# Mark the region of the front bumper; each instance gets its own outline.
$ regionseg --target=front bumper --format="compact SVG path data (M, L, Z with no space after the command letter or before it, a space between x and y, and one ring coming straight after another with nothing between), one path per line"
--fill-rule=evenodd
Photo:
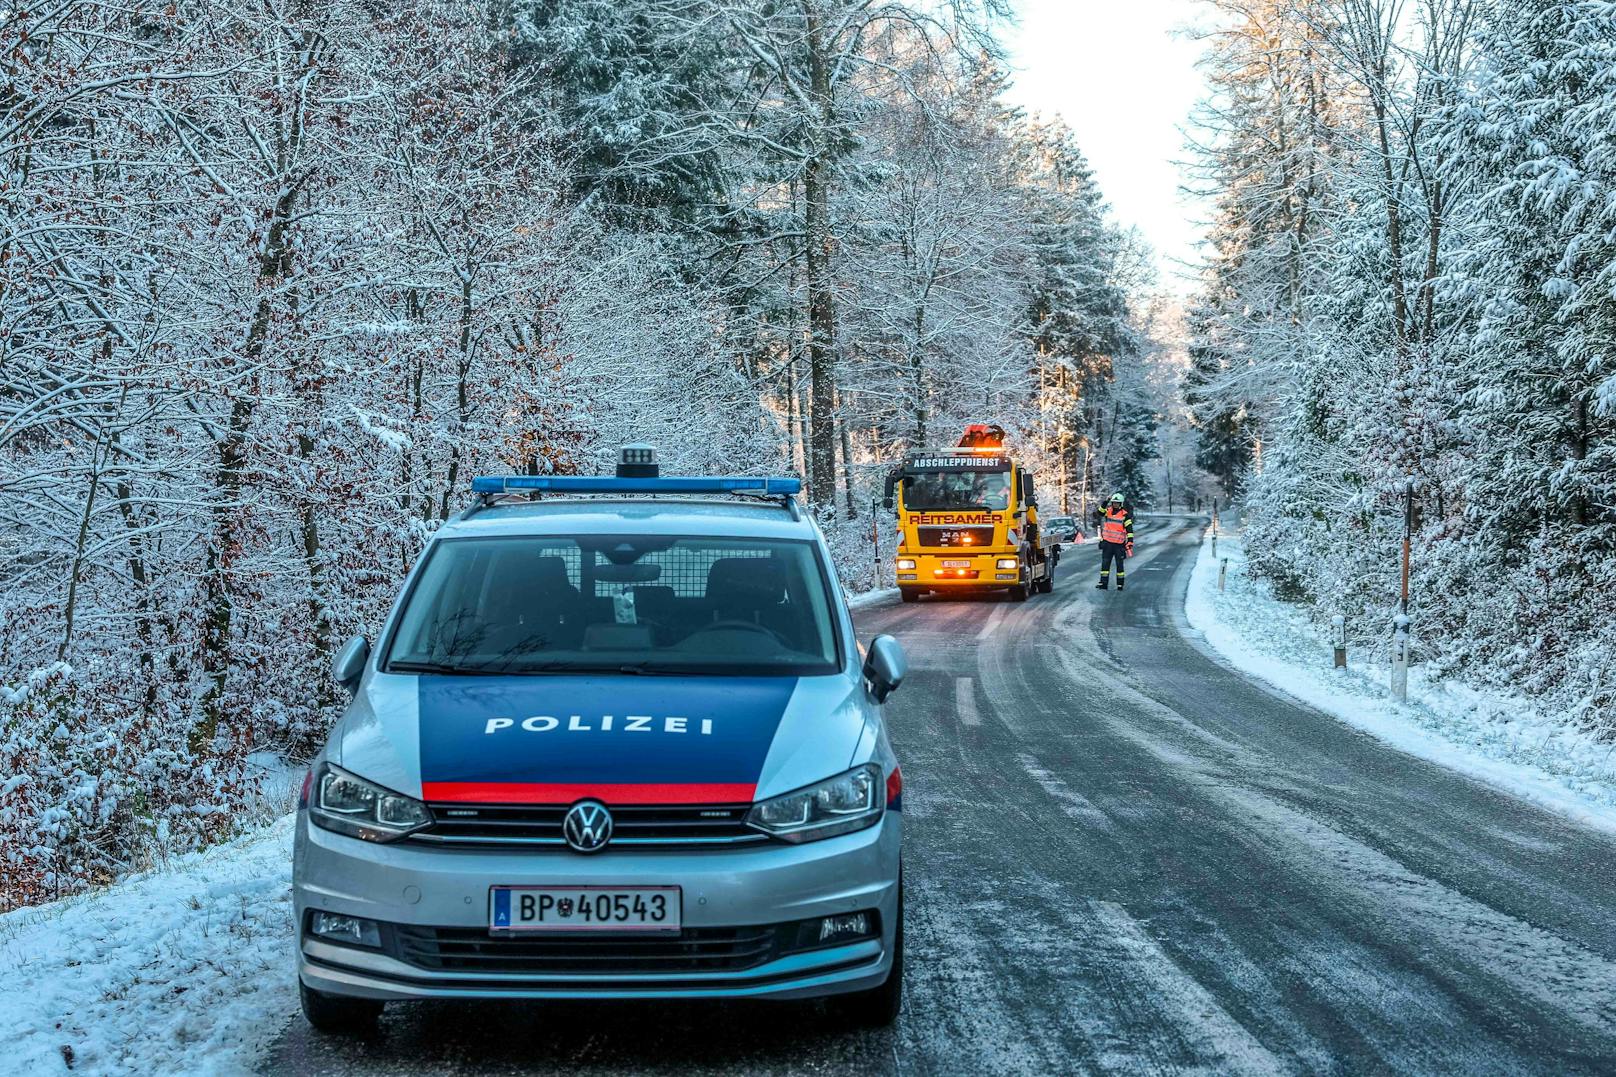
M955 591L1001 590L1015 586L1021 581L1023 573L1018 550L1013 547L1002 550L963 549L946 553L901 553L900 558L915 561L915 569L896 568L895 585L906 588ZM999 568L997 562L1002 559L1017 559L1017 568Z
M309 987L330 994L386 1000L433 998L803 998L867 989L884 983L891 967L899 907L900 812L888 811L877 827L801 846L774 842L720 849L611 850L588 856L553 848L494 849L370 843L313 827L301 813L294 852L294 901L299 929L299 977ZM521 973L431 969L400 959L398 947L370 950L323 941L305 933L310 909L364 917L407 931L418 929L488 929L489 888L494 885L669 886L683 888L683 926L697 930L763 926L863 910L878 911L881 937L774 957L747 968L712 971L616 971L601 974L525 967Z

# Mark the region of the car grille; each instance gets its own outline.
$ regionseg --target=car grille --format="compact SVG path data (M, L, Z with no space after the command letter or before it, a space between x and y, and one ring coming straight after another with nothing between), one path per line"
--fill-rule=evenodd
M917 529L917 537L920 547L952 547L969 546L982 547L991 545L993 538L993 527L961 527L955 528L923 527Z
M611 806L614 827L610 846L637 845L693 846L735 844L767 841L768 837L744 823L750 805ZM429 805L436 820L432 825L411 835L411 839L439 843L475 844L565 844L561 823L569 806L527 805L479 805L437 803Z
M771 961L778 951L782 927L774 925L733 928L686 928L677 935L608 938L501 936L479 929L421 927L394 924L387 948L395 958L423 970L488 974L647 974L740 971Z

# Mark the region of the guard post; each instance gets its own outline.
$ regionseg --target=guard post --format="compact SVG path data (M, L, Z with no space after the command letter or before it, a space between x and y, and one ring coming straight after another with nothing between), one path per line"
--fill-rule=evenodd
M880 500L871 498L871 515L872 537L874 553L874 577L873 586L878 589L882 584L882 565L879 535L880 531Z
M1218 583L1218 588L1221 593L1225 590L1225 581L1228 558L1222 558L1220 564Z
M1334 668L1343 669L1347 667L1345 616L1337 614L1332 618L1334 646Z
M1410 478L1405 484L1405 524L1402 542L1401 577L1400 613L1406 615L1408 611L1413 520L1414 482Z
M1407 684L1409 649L1409 631L1410 619L1406 614L1400 613L1394 617L1394 628L1392 644L1392 671L1391 686L1394 697L1400 702L1407 701Z

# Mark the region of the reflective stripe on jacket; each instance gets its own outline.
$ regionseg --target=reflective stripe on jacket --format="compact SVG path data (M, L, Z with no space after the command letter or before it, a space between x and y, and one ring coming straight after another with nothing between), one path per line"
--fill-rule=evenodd
M1132 523L1130 515L1124 510L1115 514L1109 510L1101 520L1100 537L1102 542L1122 545L1132 539Z

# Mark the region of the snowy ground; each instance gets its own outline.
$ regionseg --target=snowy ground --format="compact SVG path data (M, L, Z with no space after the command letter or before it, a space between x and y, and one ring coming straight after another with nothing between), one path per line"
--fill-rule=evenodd
M898 598L899 594L897 587L875 589L870 591L845 596L849 609L857 610L879 605L888 600L894 600Z
M1246 576L1244 552L1238 537L1222 534L1214 558L1210 535L1204 541L1189 584L1184 614L1191 627L1201 632L1212 649L1239 670L1368 732L1400 750L1438 762L1585 823L1616 832L1616 747L1537 711L1528 702L1477 691L1449 682L1429 682L1417 665L1409 670L1409 704L1398 704L1389 696L1389 667L1350 660L1346 672L1333 669L1329 627L1311 618L1309 610L1276 600L1265 582ZM1218 562L1228 559L1224 593L1217 590Z
M291 815L247 837L172 861L165 869L136 877L104 890L0 916L0 1022L6 1051L0 1069L12 1073L243 1073L296 1009L293 973L290 880Z

